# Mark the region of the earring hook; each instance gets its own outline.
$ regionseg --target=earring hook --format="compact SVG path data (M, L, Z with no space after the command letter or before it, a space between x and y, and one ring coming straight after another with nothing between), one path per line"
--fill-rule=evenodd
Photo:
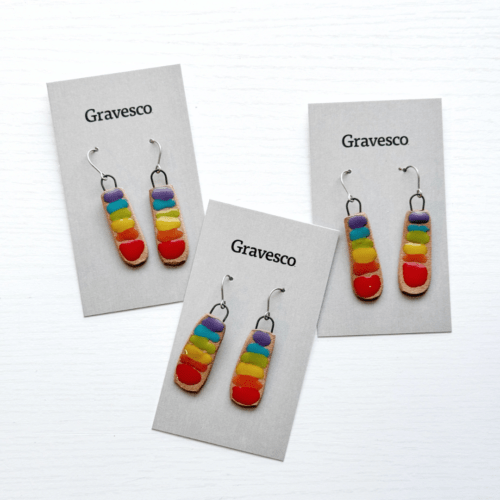
M221 302L214 305L210 311L211 315L217 306L218 306L222 309L227 311L225 316L223 320L221 321L225 322L229 314L229 309L224 298L224 284L227 277L231 282L233 279L233 277L229 275L225 275L222 280L221 287Z
M353 200L353 198L352 196L346 187L343 180L343 176L346 174L351 174L352 172L352 170L350 169L343 172L342 173L340 178L342 185L346 192L348 196L348 200L349 202Z
M280 287L273 289L270 293L268 297L267 304L267 311L264 317L267 320L271 318L270 307L270 301L272 294L276 291L278 291L285 292L285 288L278 288Z
M226 302L224 298L224 284L227 277L231 282L233 279L233 277L229 275L225 275L223 279L222 278L221 289L221 299L222 299L220 304L222 309L223 309L228 306L226 306Z
M159 153L156 167L157 167L158 171L161 168L160 165L162 153L162 149L160 143L153 139L149 139L149 142L153 144L157 144L157 145L159 149Z
M342 185L346 192L348 196L348 199L346 205L346 210L348 214L348 216L350 216L349 207L349 203L351 203L355 201L357 201L359 205L359 212L362 212L362 206L360 200L352 196L346 187L343 180L343 175L352 173L351 169L345 171L341 174L340 178Z
M157 145L159 149L159 153L157 163L155 169L151 174L150 178L154 189L156 187L155 186L153 178L154 174L158 174L163 173L165 180L166 185L168 185L168 180L167 175L165 171L161 169L161 165L160 164L162 153L162 149L161 144L157 141L151 138L150 137L149 141L151 144L155 144Z
M271 318L270 307L270 301L272 294L276 291L278 291L285 292L285 288L276 288L271 291L271 292L268 297L267 304L267 311L265 315L260 317L257 321L255 328L258 329L259 327L259 322L263 319L266 321L271 321L271 334L274 330L274 321L272 317Z
M406 173L408 169L412 168L413 169L414 169L417 175L417 193L415 194L419 195L420 198L423 194L420 188L420 176L419 172L417 168L413 166L408 166L404 168L399 167L399 170L404 172Z
M413 211L412 204L412 199L416 196L419 198L421 198L423 202L422 206L422 210L426 209L425 208L425 198L422 191L420 187L420 175L418 169L415 167L410 165L404 168L399 167L399 170L404 172L405 174L409 168L414 169L417 175L417 190L416 194L412 195L409 202L411 211Z
M93 153L97 152L99 151L98 147L94 147L94 148L88 151L87 154L87 159L91 166L100 174L101 178L102 179L106 178L105 174L94 165L90 158L90 154Z
M87 159L91 166L100 174L101 178L101 184L103 191L107 191L104 185L104 181L108 179L109 178L113 179L116 189L117 185L116 179L113 176L109 174L105 174L94 165L90 159L90 153L94 153L99 151L98 147L94 147L94 148L88 151L87 154Z

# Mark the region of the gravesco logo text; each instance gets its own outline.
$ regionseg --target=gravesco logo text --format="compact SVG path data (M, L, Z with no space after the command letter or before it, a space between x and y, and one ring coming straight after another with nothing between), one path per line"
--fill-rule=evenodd
M283 255L279 253L274 253L270 251L263 249L259 249L253 246L245 245L242 240L234 240L231 245L231 248L233 252L252 257L261 259L265 258L269 262L279 263L293 267L296 265L296 258L291 256Z
M145 105L135 106L128 108L115 109L111 110L97 111L93 108L89 109L85 112L85 117L86 121L90 122L94 122L98 121L118 119L122 117L124 118L145 115L151 114L153 110L151 105L147 104Z
M346 134L342 139L342 144L345 148L360 147L390 146L406 146L409 142L408 136L380 137L368 137L355 138L350 134Z

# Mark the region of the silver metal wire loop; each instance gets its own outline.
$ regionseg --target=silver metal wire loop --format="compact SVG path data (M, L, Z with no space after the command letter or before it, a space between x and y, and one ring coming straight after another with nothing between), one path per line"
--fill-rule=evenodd
M258 329L259 322L263 319L266 321L271 321L272 325L270 332L272 333L274 329L274 321L272 317L271 318L270 305L270 301L272 294L276 291L285 292L285 288L274 288L270 293L268 297L267 304L267 311L265 315L260 317L257 321L256 326L255 328Z
M155 187L153 176L156 174L163 174L165 178L165 184L168 185L168 179L167 175L165 171L161 169L161 165L160 164L162 153L162 149L161 144L157 141L153 139L150 139L149 142L158 146L159 150L158 158L155 170L152 171L150 178L154 189Z
M410 198L409 202L410 206L410 210L413 211L412 205L412 201L415 196L422 199L422 206L421 210L425 210L425 198L421 189L420 184L420 175L418 169L415 167L410 165L404 168L399 167L399 170L404 172L405 173L410 169L414 169L417 175L417 192L413 195Z
M227 277L231 282L233 279L233 277L229 275L225 275L222 280L221 287L221 306L223 306L222 308L226 307L226 302L224 298L224 284Z
M348 196L348 199L346 205L346 209L348 216L350 216L349 205L349 204L354 202L358 202L359 206L359 212L362 212L362 207L361 203L359 199L352 196L346 187L344 183L343 177L344 175L352 173L352 169L350 169L343 172L342 173L340 178L342 185L344 188Z
M101 170L97 168L91 160L90 157L90 153L94 153L99 151L98 147L94 147L94 148L88 151L87 154L87 159L90 165L100 174L101 178L101 184L103 191L106 191L106 189L103 182L109 178L113 179L115 185L115 189L117 186L117 182L115 178L112 175L108 174L104 174Z
M229 275L225 275L222 280L221 287L221 302L214 305L210 312L211 315L214 310L218 306L222 309L227 311L225 316L223 320L221 321L225 322L229 314L229 309L224 298L224 285L226 278L230 281L232 281L233 277Z
M100 174L102 180L103 178L104 180L105 175L103 172L94 165L90 158L90 154L93 153L97 152L99 151L98 147L94 147L94 148L88 151L87 154L87 159L90 165Z
M350 169L343 172L342 173L340 178L342 185L346 192L348 196L348 201L350 201L354 198L352 196L346 187L343 180L343 176L347 174L351 174L352 172L352 170Z

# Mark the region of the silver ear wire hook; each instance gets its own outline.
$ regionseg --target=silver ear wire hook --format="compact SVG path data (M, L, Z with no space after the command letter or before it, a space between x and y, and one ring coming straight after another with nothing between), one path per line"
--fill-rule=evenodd
M340 177L342 185L343 186L348 196L348 201L354 200L353 199L353 198L346 187L343 180L343 176L346 174L351 174L352 172L352 170L350 169L343 172L342 171L341 178Z
M94 153L99 151L98 147L94 147L94 148L88 151L87 154L87 159L90 165L100 174L101 178L101 185L103 190L106 191L104 184L104 181L108 179L109 178L113 179L116 189L117 185L116 179L113 176L109 174L105 174L94 165L90 158L90 153Z
M222 280L221 287L221 302L214 305L210 312L211 315L214 310L218 306L222 309L227 311L225 316L223 320L221 321L225 322L229 314L229 309L224 298L224 284L227 277L231 282L233 279L233 277L229 275L225 275Z
M420 175L418 169L415 167L410 165L404 168L399 167L399 170L404 172L405 174L409 168L414 169L417 175L417 193L410 197L410 208L413 212L412 203L412 199L416 196L422 199L423 201L422 209L420 210L424 210L425 206L425 198L420 187Z
M274 288L270 293L268 297L267 304L267 311L265 315L260 317L257 321L256 326L255 328L258 329L259 322L263 319L267 321L268 320L270 320L272 324L271 331L270 329L271 333L272 333L274 329L274 321L272 317L271 318L270 307L270 301L272 294L276 291L285 292L285 288Z
M88 151L87 154L87 159L91 166L100 174L102 179L105 177L105 174L94 165L90 158L90 154L93 153L94 153L99 151L98 147L94 147L94 148Z
M162 149L161 144L157 141L153 139L149 139L150 144L155 144L157 145L159 149L159 153L157 162L156 167L153 171L150 176L153 187L154 189L155 187L153 176L154 174L158 174L163 173L163 174L165 178L165 182L168 186L168 180L167 175L165 171L161 169L161 165L160 164L162 153Z
M159 170L161 169L160 162L161 162L162 150L160 143L153 139L150 139L149 142L153 144L157 144L159 148L159 154L156 167L158 171Z
M417 168L413 166L408 166L404 168L401 168L400 166L399 170L404 172L406 173L408 169L412 168L413 169L414 169L417 174L417 193L415 194L422 196L423 194L420 188L420 176L419 172Z
M233 279L233 277L229 275L225 275L223 279L222 278L221 289L221 299L222 299L220 304L222 309L226 308L226 302L224 298L224 284L227 277L231 282Z
M349 216L350 216L349 207L349 203L351 203L355 201L357 201L359 205L359 212L362 212L362 206L360 200L352 196L346 187L343 180L343 175L352 173L351 169L345 171L341 174L340 178L342 185L346 192L348 196L348 200L346 204L346 208L348 215Z
M268 297L267 304L267 311L265 316L264 317L266 320L270 318L271 318L270 307L270 300L273 293L278 290L282 292L285 292L285 288L278 288L280 287L273 289L270 293Z

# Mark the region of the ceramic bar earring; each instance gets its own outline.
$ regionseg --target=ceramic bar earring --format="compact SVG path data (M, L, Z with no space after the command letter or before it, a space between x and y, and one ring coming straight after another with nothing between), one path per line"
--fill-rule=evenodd
M157 144L159 151L158 161L155 169L150 176L153 187L150 191L150 202L159 256L162 262L168 266L178 266L184 264L188 257L189 251L189 247L183 219L175 192L173 186L168 184L167 174L160 168L160 163L162 151L161 146L156 140L150 139L149 143ZM156 187L153 178L154 174L163 174L165 179L165 185L160 187Z
M193 393L198 393L204 385L209 375L219 348L224 336L226 328L225 323L229 314L229 309L224 298L224 283L227 277L231 282L234 278L226 274L222 280L221 291L221 302L214 305L209 314L205 314L198 322L192 332L178 360L174 377L175 383L184 390ZM212 314L217 306L226 311L225 317L222 321Z
M398 271L398 278L401 291L406 294L413 296L424 294L430 286L431 274L432 233L430 213L425 208L425 199L420 188L420 178L419 171L413 166L398 169L404 172L411 168L415 170L417 174L418 183L417 192L409 198L410 209L405 216L399 262ZM414 197L422 199L422 210L413 210L412 201Z
M87 159L90 164L101 176L101 185L104 192L101 196L102 203L105 215L112 233L114 241L120 256L125 263L133 267L143 264L148 259L148 250L144 237L128 199L122 188L118 188L116 180L111 174L105 174L94 165L90 159L90 154L100 151L97 147L87 152ZM115 187L109 190L105 189L104 182L109 179L113 179Z
M256 325L255 329L251 331L245 342L238 361L230 386L230 397L233 402L242 407L257 407L262 399L268 374L269 366L274 349L276 336L273 334L274 326L274 321L271 317L270 308L270 299L273 292L278 291L285 292L285 288L275 288L270 294L268 298L266 314L258 319ZM271 321L271 331L259 330L259 323L262 319Z
M346 170L341 175L341 182L348 195L348 200L346 204L346 208L348 216L344 220L351 270L351 281L354 294L359 298L363 300L373 300L377 298L381 295L383 288L383 278L370 224L367 215L362 212L362 206L360 200L351 196L344 183L343 178L344 174L350 174L352 170ZM349 208L349 204L356 201L359 206L359 212L354 215L350 215Z

